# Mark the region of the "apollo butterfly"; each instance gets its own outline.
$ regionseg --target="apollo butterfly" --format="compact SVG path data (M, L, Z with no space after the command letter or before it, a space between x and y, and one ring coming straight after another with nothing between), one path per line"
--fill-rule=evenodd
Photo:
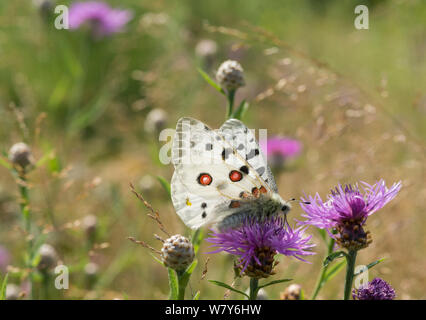
M175 168L171 184L171 191L173 204L178 215L188 227L195 229L208 224L215 224L220 229L238 226L247 216L266 217L282 213L286 214L290 209L290 205L279 196L274 178L263 154L252 132L241 121L234 119L227 120L218 130L213 130L202 122L195 119L185 117L178 121L172 147L172 161Z

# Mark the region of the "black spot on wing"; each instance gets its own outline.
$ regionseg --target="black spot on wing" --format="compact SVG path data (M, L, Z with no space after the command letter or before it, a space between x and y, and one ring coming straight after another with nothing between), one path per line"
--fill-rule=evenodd
M204 146L206 147L206 151L211 151L213 149L213 145L210 143L208 143Z
M222 160L226 160L233 151L231 148L224 148L221 155L222 156Z
M206 218L207 215L206 212L203 212L202 214L202 218Z
M249 172L249 171L248 167L244 165L244 166L241 167L240 170L242 172L245 174L248 174Z
M246 160L249 160L253 158L257 155L258 155L258 152L256 154L256 150L258 151L258 149L253 149L254 150L250 150L250 152L246 154Z
M206 208L207 206L207 205L204 201L201 205L201 208Z
M256 170L261 177L265 172L265 167L260 167L256 169Z

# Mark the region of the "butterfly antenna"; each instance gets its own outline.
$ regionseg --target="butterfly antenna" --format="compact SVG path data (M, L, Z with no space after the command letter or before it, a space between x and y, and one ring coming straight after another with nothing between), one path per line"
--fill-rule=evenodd
M292 198L287 201L289 202L298 201L296 202L301 203L302 203L306 205L308 205L312 203L308 201L303 201L295 199L297 198Z

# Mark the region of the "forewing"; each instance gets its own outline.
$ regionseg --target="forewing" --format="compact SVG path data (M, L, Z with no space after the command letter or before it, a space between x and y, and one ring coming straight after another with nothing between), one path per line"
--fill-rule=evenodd
M255 171L250 173L253 178L260 177L267 185L271 191L278 192L277 186L271 170L267 164L266 158L263 153L258 144L252 131L247 128L242 122L236 119L229 119L223 124L219 130L220 134L241 156Z
M172 179L172 200L177 213L186 225L194 229L205 224L219 221L224 217L240 210L250 201L246 198L243 199L242 195L251 195L253 188L261 188L262 184L258 178L249 174L252 168L248 168L247 164L223 137L200 121L190 118L183 118L178 121L172 149L172 161L175 167L175 172ZM208 177L206 184L202 177Z

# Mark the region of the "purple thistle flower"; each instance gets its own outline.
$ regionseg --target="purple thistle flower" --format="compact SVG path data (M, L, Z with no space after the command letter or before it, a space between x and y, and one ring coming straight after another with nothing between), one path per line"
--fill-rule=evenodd
M395 197L401 188L401 182L396 183L389 189L387 188L383 179L373 185L363 182L361 188L357 184L353 186L348 184L344 187L340 184L327 196L328 200L324 203L318 193L314 197L310 196L301 199L300 205L305 212L302 216L308 219L305 221L299 221L299 224L305 225L309 224L322 229L326 229L332 237L336 239L337 243L341 246L350 249L360 249L367 246L371 240L369 237L369 232L364 232L362 226L364 226L368 216L369 216L383 207ZM329 231L336 229L339 233L335 236Z
M305 237L304 234L305 228L300 227L296 229L291 229L287 222L280 217L274 217L269 219L263 220L252 218L247 218L238 228L219 231L212 231L206 241L213 243L212 247L218 247L215 251L209 253L227 252L238 257L238 263L237 267L241 268L241 272L251 277L258 278L265 278L272 274L274 266L278 263L274 260L275 254L281 254L292 257L307 262L300 256L305 256L315 254L309 250L316 245L309 243L311 236Z
M70 29L77 29L88 22L94 35L98 37L102 37L121 31L126 24L131 19L132 15L130 11L126 10L120 10L111 8L108 4L98 1L89 1L85 2L77 2L72 4L69 10L69 25Z
M380 278L375 278L365 286L363 286L358 289L353 289L352 295L354 300L392 300L396 297L395 291L387 282Z
M276 136L271 138L266 141L261 141L260 144L261 148L267 156L272 167L279 167L283 165L288 158L293 158L299 155L302 149L302 144L298 140L289 138Z

